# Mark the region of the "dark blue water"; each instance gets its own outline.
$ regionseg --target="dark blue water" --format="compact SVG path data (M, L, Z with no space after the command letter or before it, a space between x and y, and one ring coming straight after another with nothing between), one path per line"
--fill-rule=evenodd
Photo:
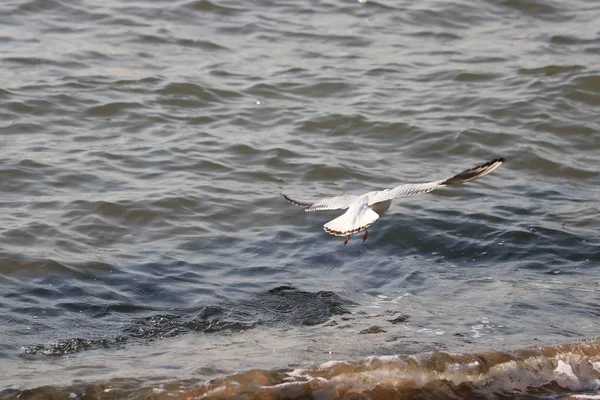
M20 0L1 4L0 87L0 374L7 397L49 384L58 393L84 393L68 385L108 384L139 396L157 385L190 379L191 385L253 369L300 368L329 361L444 351L462 353L553 346L597 337L600 244L600 117L600 6L594 1L520 1L448 2L339 1L319 2L139 1L133 4ZM390 210L371 227L365 244L357 234L348 243L323 231L323 225L342 212L306 213L283 200L281 193L306 201L441 179L498 156L507 157L503 166L481 180L395 201ZM117 378L137 380L140 393L119 382Z

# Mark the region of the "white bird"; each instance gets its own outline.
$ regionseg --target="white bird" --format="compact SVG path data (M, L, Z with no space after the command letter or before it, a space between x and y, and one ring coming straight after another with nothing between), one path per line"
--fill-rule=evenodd
M284 198L293 204L305 208L306 212L329 210L348 209L345 213L324 225L324 229L327 233L337 236L345 236L344 245L348 243L350 235L364 230L363 242L368 238L368 227L389 209L392 200L400 197L429 192L444 186L460 184L477 179L489 174L501 165L506 159L500 157L457 174L449 178L427 183L401 185L391 189L369 192L362 195L343 195L324 199L314 202L307 202L297 201L283 194Z

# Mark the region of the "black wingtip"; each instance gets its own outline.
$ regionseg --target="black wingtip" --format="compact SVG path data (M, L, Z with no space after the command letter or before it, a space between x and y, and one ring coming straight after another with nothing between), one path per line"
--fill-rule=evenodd
M472 168L464 171L442 182L443 185L450 185L459 184L471 181L482 177L487 175L492 172L501 165L505 161L505 157L497 157L497 158Z
M288 201L289 202L297 206L305 208L311 206L312 204L313 203L308 203L297 201L291 198L285 194L281 193L282 197Z

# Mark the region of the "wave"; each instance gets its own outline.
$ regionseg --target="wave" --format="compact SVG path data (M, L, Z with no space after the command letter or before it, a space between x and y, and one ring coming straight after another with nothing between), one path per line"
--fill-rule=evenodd
M600 338L567 344L535 347L512 351L486 351L467 353L454 353L437 351L415 355L403 355L370 357L355 361L331 361L307 368L274 370L254 369L216 379L199 386L197 379L162 382L140 378L120 378L100 383L79 382L67 387L45 386L27 390L7 389L0 391L0 398L87 398L92 396L97 399L122 398L148 398L245 399L439 399L473 398L482 399L495 398L550 399L600 398Z
M600 341L596 340L569 344L531 348L508 352L493 351L489 352L463 353L434 352L415 356L391 356L371 357L357 361L332 361L311 368L282 371L253 370L214 381L200 389L189 393L200 399L226 399L243 398L247 399L280 398L293 399L308 398L331 399L388 399L459 398L542 397L586 391L597 391L600 387Z
M175 337L183 334L198 332L206 334L228 332L240 332L264 325L269 326L280 324L310 326L322 324L329 320L332 316L348 314L347 308L355 304L343 299L332 292L323 291L315 292L306 292L290 286L279 286L248 300L227 306L219 306L211 305L202 307L199 311L180 314L157 314L133 320L117 334L107 337L75 337L59 340L54 343L23 346L21 356L25 357L38 356L47 356L58 357L90 350L105 348L116 348L126 343L137 341L149 342L154 340ZM118 311L127 311L133 308L129 305L113 305L99 308L97 316ZM138 290L147 290L145 286L138 285ZM156 293L153 286L149 293Z

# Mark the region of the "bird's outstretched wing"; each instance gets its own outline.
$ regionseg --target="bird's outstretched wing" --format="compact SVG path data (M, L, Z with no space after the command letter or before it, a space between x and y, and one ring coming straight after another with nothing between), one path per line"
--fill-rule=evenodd
M352 204L352 205L345 213L329 222L324 225L324 230L328 233L337 236L345 236L362 231L368 227L379 218L379 214L378 214L369 208L366 202L359 201Z
M359 196L351 195L343 195L330 198L323 199L315 202L304 202L295 200L284 194L282 195L285 199L295 205L305 208L306 212L329 210L347 209L353 202L357 200Z
M398 186L392 189L388 189L376 192L369 196L368 204L371 205L377 203L394 199L400 197L429 192L443 186L459 184L471 181L482 177L490 173L500 166L506 160L502 158L497 158L485 163L464 171L449 178L433 182L418 184L408 184Z

